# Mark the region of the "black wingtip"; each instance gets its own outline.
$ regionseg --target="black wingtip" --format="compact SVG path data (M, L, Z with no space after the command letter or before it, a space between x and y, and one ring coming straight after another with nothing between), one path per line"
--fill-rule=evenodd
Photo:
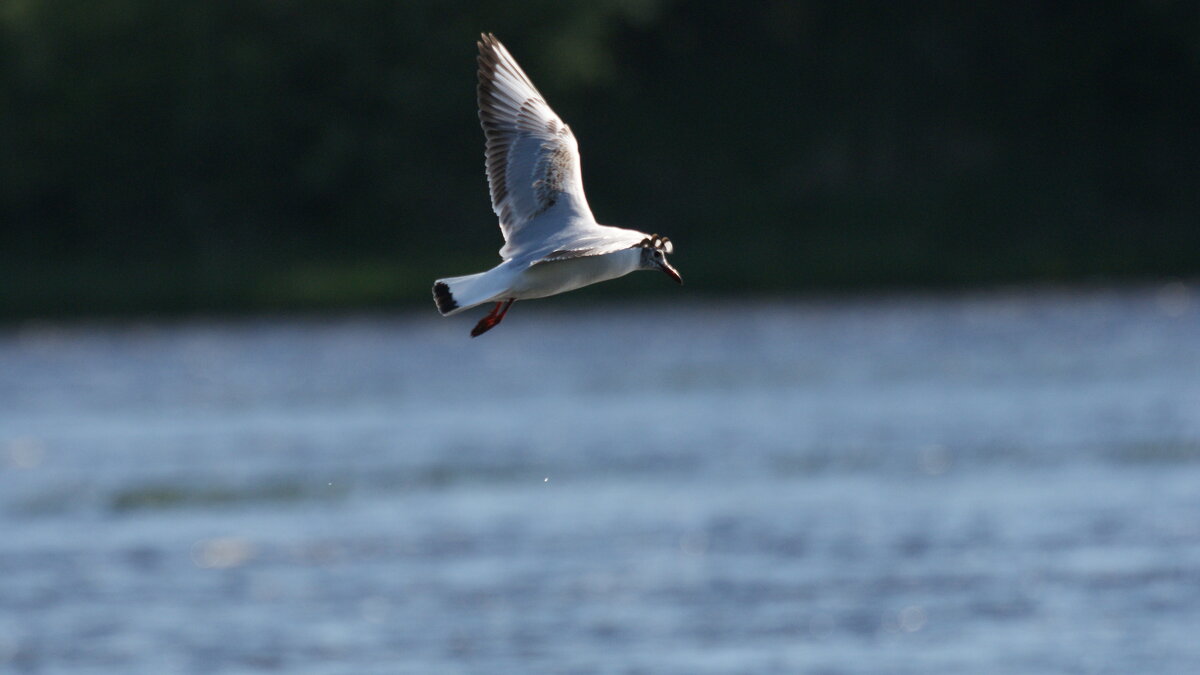
M448 314L459 307L451 292L449 287L446 283L438 281L433 285L433 296L439 312L444 315Z

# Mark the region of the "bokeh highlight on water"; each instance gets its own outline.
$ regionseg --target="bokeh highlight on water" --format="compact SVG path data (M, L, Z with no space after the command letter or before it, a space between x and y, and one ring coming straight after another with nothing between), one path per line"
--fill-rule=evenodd
M629 306L560 301L519 304L500 328L475 341L466 336L472 320L443 320L432 312L377 316L9 326L0 339L0 671L23 673L1042 673L1200 673L1200 313L1200 300L1186 284L1147 290L995 292L967 296L698 302Z

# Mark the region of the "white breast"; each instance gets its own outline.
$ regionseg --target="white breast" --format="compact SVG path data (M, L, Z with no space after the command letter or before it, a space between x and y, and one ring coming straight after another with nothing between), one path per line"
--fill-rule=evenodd
M592 256L535 264L521 273L510 288L511 297L521 300L545 297L573 290L587 285L619 277L639 269L642 249L632 248L604 255Z

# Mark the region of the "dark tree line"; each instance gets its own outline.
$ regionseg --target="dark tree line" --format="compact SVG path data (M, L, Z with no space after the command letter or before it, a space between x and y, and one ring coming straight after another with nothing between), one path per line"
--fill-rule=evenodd
M430 0L362 0L346 3L294 0L5 0L0 9L0 314L28 314L381 304L427 298L429 279L488 265L500 244L482 172L482 140L474 110L474 38L486 29L505 41L580 140L589 199L600 221L671 235L690 286L720 291L1139 278L1200 273L1200 3L1156 1L1101 3L684 2L625 0L448 3Z

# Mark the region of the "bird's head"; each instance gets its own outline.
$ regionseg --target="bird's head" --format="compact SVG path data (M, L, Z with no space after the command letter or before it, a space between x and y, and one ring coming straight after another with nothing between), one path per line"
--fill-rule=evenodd
M666 255L673 252L673 246L668 238L655 234L648 237L638 244L642 251L641 262L641 269L659 270L665 273L679 284L683 284L681 276L677 270L667 262Z

